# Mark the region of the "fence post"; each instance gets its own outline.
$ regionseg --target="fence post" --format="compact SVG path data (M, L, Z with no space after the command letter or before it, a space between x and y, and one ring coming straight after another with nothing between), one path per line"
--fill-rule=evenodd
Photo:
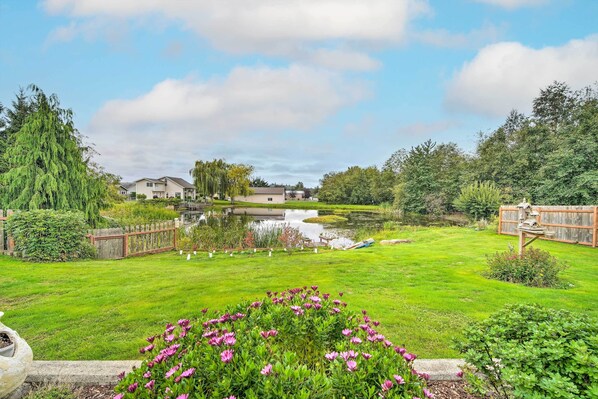
M595 206L594 208L593 221L593 225L594 229L593 230L592 247L594 247L595 248L598 244L598 206Z
M127 231L126 228L123 232L123 258L126 258L128 255L128 240L129 236Z
M173 231L173 246L176 251L177 248L177 224L176 220L178 219L175 219L174 226L172 227Z
M498 233L499 235L502 234L502 224L503 210L501 205L499 208L499 212L498 229Z

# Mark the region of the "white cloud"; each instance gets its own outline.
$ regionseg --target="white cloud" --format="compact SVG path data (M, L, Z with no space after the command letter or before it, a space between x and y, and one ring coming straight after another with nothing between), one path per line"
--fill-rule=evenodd
M355 50L393 43L398 43L405 39L408 23L415 17L428 11L427 0L328 0L207 0L185 1L133 0L45 0L44 5L48 12L56 14L66 14L81 21L82 24L94 24L97 19L148 21L148 25L154 26L156 20L182 24L210 42L219 49L235 53L257 53L289 57L295 60L305 55L306 49L313 52L313 61L339 68L346 64L350 69L365 70L376 68L377 62ZM65 40L73 40L72 29L67 33L63 27L51 34ZM322 52L322 47L330 48L331 44L340 48ZM350 45L353 49L342 48Z
M489 43L496 42L505 30L505 26L498 26L491 24L486 24L481 27L465 33L454 33L444 29L430 30L417 32L412 35L413 39L422 43L439 47L450 48L478 48Z
M480 50L473 60L464 64L449 83L444 103L449 109L467 111L492 116L504 116L512 109L517 109L522 112L530 112L532 100L538 95L540 90L556 80L565 82L575 89L589 85L596 80L596 67L598 63L598 34L579 40L573 40L559 47L546 47L539 49L530 48L516 42L506 42L490 45Z
M535 6L539 6L544 4L548 2L548 0L473 0L479 3L483 3L487 4L501 7L506 9L510 9L510 10L522 7Z
M208 80L187 79L181 80L169 79L156 84L149 92L133 99L121 99L109 101L97 112L85 133L94 141L108 169L125 175L148 174L142 171L159 170L187 171L195 159L225 156L235 162L259 154L269 159L287 159L289 149L306 151L305 161L314 160L321 156L318 150L308 149L319 139L312 130L343 107L350 105L368 96L367 88L354 82L348 84L336 74L319 69L296 65L285 68L275 69L266 67L236 68L227 77ZM289 138L280 132L293 131Z

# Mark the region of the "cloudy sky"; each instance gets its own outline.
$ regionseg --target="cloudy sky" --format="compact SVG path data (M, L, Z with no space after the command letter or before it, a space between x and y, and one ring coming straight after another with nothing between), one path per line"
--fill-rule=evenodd
M396 149L411 147L429 139L439 142L452 141L471 152L478 132L487 132L498 126L512 108L529 113L531 100L552 80L566 81L575 89L598 81L598 0L82 0L0 0L0 101L8 106L18 88L34 83L48 93L56 93L64 106L74 110L76 126L98 150L100 163L126 180L171 175L187 178L194 161L218 158L254 165L256 174L271 182L316 184L325 172L343 170L352 165L381 165Z

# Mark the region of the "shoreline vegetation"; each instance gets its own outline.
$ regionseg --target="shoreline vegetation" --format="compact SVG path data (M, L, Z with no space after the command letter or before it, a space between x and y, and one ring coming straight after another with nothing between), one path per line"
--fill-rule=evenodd
M138 349L143 343L142 337L157 334L167 322L199 316L200 309L218 310L242 300L252 300L268 290L277 291L315 283L329 292L344 292L352 310L366 309L385 326L383 333L394 341L407 346L424 358L454 358L459 354L451 348L451 342L469 322L481 320L508 304L537 303L547 307L565 309L598 318L598 271L595 267L596 249L568 244L544 241L535 242L534 247L546 250L572 267L562 272L562 278L574 285L568 289L534 288L484 278L487 256L516 244L516 237L500 235L489 229L477 231L473 228L394 226L372 235L376 242L385 239L409 239L413 241L409 246L373 247L352 251L323 249L316 254L312 251L274 252L271 258L264 252L229 255L219 251L211 258L204 252L198 252L187 261L187 253L172 252L120 260L91 260L47 264L31 263L0 255L0 285L2 289L0 296L8 321L31 345L38 359L66 360L123 359L139 359Z

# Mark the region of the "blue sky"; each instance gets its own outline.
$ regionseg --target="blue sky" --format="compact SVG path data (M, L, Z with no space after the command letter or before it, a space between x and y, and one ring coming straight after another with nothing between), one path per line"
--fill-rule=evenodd
M195 160L217 158L252 164L256 174L271 182L316 184L324 173L354 166L380 165L396 150L413 146L429 139L439 142L455 142L468 151L473 151L477 134L495 129L513 107L526 114L539 90L555 80L565 81L577 89L598 81L598 0L245 0L44 0L0 0L0 102L8 106L18 88L34 83L48 93L57 93L64 107L73 108L77 127L99 151L98 163L127 180L173 174L186 178Z

